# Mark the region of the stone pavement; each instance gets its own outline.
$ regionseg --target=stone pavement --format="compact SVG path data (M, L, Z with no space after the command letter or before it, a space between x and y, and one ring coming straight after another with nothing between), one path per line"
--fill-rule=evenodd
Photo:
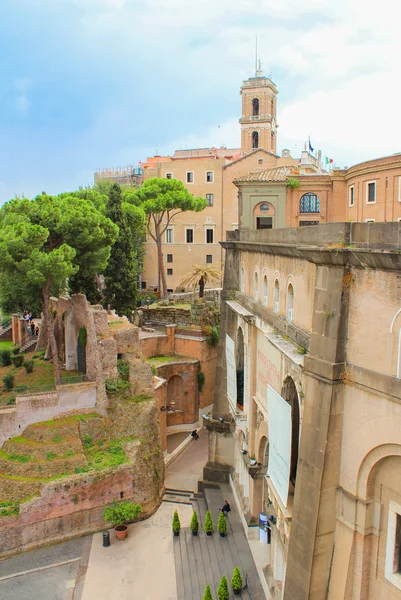
M42 600L73 600L74 589L79 590L79 584L82 567L89 552L91 537L85 537L79 539L25 553L4 561L0 561L0 598L6 600L31 600L36 597Z
M197 491L198 487L198 481L203 477L203 468L207 462L208 454L208 434L204 429L200 434L199 441L192 440L189 445L166 470L165 485L166 489L177 489L182 490Z
M148 520L130 525L128 537L123 541L116 541L113 531L111 538L111 546L107 548L102 548L102 533L94 535L82 596L82 600L150 600L154 599L167 600L177 600L173 548L173 539L171 526L173 511L178 508L181 522L188 527L192 513L192 506L169 503L162 503L158 511Z
M239 566L244 585L248 582L247 588L242 590L242 599L264 600L265 597L251 552L241 522L240 517L234 504L229 485L224 497L220 489L205 489L205 498L199 497L195 500L194 507L198 512L201 524L198 536L193 536L190 529L181 530L180 536L174 538L174 550L177 581L177 600L201 600L207 583L211 588L213 597L217 597L217 589L221 578L224 574L229 582L230 598L234 597L231 587L231 578L234 567ZM221 538L217 531L217 522L220 510L225 498L229 500L232 509L227 518L227 534L226 538ZM203 530L203 523L207 508L211 511L215 531L212 536L206 536Z

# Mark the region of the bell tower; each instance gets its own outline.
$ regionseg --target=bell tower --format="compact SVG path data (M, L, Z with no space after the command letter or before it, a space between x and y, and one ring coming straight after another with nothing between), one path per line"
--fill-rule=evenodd
M278 91L274 83L268 78L263 75L260 60L254 76L242 82L240 93L242 96L242 115L239 121L241 125L241 149L245 155L259 148L276 153L276 144L277 126L276 119L277 97Z

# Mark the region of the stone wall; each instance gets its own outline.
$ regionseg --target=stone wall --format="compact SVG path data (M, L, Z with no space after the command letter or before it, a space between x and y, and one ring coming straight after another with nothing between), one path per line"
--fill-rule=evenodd
M7 439L21 434L28 425L43 421L49 420L73 410L79 409L81 413L93 408L96 406L96 399L97 387L95 383L83 383L63 386L59 386L55 392L32 395L17 396L15 406L8 407L0 409L0 447Z
M173 306L157 306L157 308L152 308L148 310L144 310L144 318L146 322L149 321L153 325L167 325L173 323L180 325L189 325L192 323L190 310L188 309L177 308Z
M43 483L29 482L28 494L37 493L35 497L20 505L20 515L11 517L2 517L0 521L0 534L2 542L0 549L0 557L100 530L105 527L102 516L105 505L115 500L128 499L143 505L142 519L149 517L159 506L164 489L164 461L160 446L160 435L157 406L153 400L136 403L130 403L111 400L111 407L106 418L101 416L79 422L80 438L91 437L94 445L99 440L129 438L134 441L123 441L123 448L130 462L117 467L104 470L65 477L59 480ZM67 424L57 430L62 437L71 432L69 428L78 426L76 422L71 427ZM55 433L38 427L38 435L49 434L51 439ZM23 480L14 483L23 486L28 482ZM54 463L49 464L53 469L54 477Z
M49 483L44 486L41 497L36 497L20 506L20 516L1 518L1 543L0 556L3 557L31 549L101 530L105 527L103 517L104 505L115 500L128 499L143 505L142 519L150 516L160 504L160 495L154 497L144 485L142 478L138 478L136 470L129 466L124 466L115 471L72 476L63 480Z
M194 296L192 292L186 292L182 293L169 293L169 300L171 301L187 303L192 303ZM219 303L221 294L221 288L214 288L212 289L204 289L204 295L205 299Z
M158 376L166 380L166 401L168 405L173 400L175 403L175 411L168 411L167 416L167 427L185 424L192 424L198 421L199 396L198 387L198 379L199 361L195 359L184 360L177 356L177 362L171 362L160 365L155 369Z

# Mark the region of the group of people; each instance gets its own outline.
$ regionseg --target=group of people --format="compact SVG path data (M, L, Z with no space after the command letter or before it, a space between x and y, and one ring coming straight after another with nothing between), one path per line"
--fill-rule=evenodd
M27 323L27 327L29 327L31 331L31 335L38 335L39 333L39 328L35 323L31 314L27 309L23 314L23 318L26 323Z

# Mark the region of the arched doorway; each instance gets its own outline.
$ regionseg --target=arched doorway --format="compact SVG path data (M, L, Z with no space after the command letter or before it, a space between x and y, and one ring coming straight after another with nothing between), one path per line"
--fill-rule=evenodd
M169 379L167 389L167 405L174 406L176 410L182 410L183 408L184 392L183 394L184 383L182 377L177 375L174 375Z
M241 410L243 410L244 400L244 355L245 351L244 346L244 339L242 329L238 327L237 338L236 366L237 386L237 407Z
M298 460L299 446L300 418L299 402L295 384L292 378L288 377L283 383L282 397L291 405L291 449L290 472L290 484L295 487Z

